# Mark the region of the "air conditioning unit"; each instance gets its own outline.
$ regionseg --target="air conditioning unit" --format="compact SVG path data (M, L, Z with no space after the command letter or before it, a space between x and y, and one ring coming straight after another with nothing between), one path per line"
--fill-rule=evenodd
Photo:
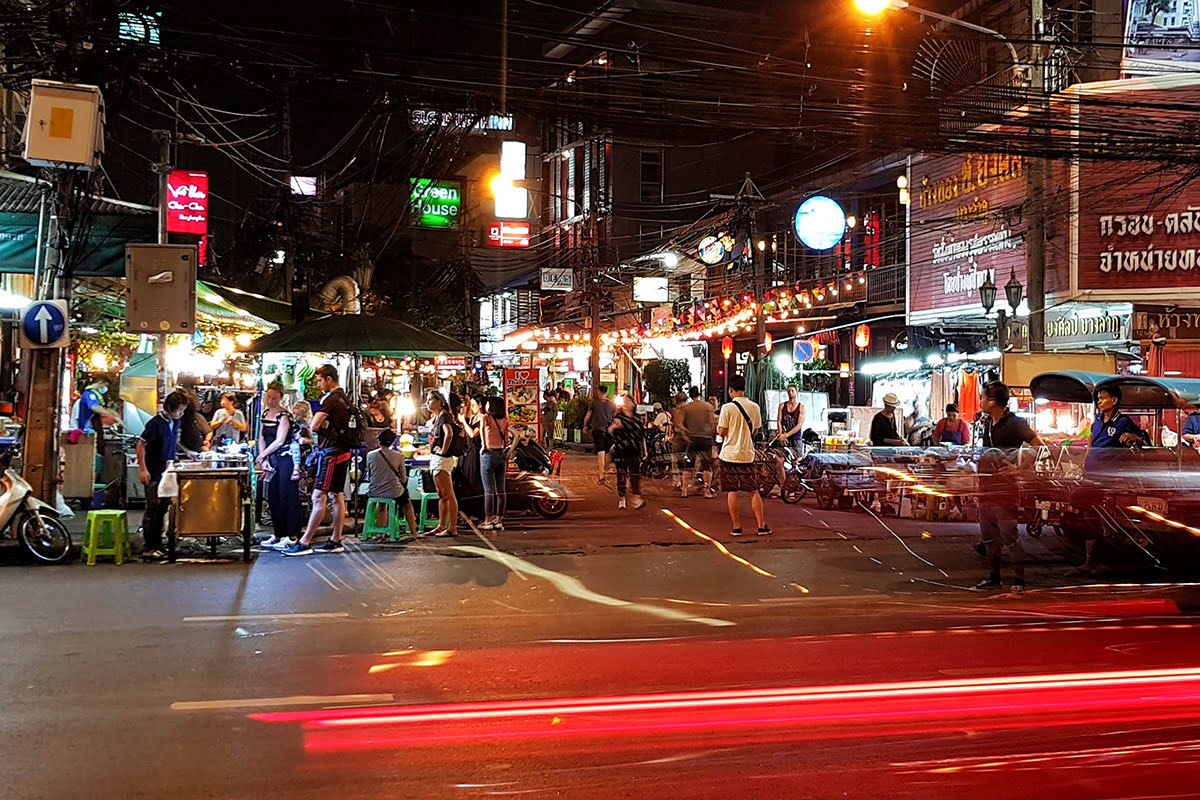
M104 146L104 103L99 87L36 79L32 83L24 131L25 144L22 157L32 165L52 168L71 167L94 169L99 165Z

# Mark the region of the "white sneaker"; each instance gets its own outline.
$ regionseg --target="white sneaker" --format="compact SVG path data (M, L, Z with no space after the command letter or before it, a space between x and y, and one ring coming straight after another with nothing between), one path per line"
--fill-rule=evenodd
M639 495L634 495L632 503L634 509L639 509L645 506L645 500Z
M622 497L618 499L618 509L626 509L626 498Z
M286 537L279 540L274 544L270 546L270 549L278 551L282 551L291 547L297 542L290 537Z
M280 540L273 535L270 538L260 541L257 546L259 550L273 550L278 545Z

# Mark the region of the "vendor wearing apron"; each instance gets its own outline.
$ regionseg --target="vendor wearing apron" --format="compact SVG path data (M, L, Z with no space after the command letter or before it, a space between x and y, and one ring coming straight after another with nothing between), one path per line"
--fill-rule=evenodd
M957 404L950 403L945 408L946 416L935 425L933 438L935 442L940 444L967 445L970 441L970 428L966 421L960 418Z

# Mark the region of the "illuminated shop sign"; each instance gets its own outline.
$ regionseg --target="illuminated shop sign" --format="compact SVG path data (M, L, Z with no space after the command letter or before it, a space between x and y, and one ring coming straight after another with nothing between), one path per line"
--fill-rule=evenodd
M169 172L166 190L166 225L169 232L187 233L203 235L207 233L208 209L208 173L179 170Z
M487 239L489 245L498 247L513 248L526 248L530 246L531 226L529 222L511 221L497 221L489 224Z
M453 180L436 180L424 178L413 178L412 182L413 226L420 228L449 230L458 229L462 203L461 182Z

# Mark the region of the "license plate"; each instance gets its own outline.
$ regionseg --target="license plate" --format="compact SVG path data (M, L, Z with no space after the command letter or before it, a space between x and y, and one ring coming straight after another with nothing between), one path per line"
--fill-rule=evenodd
M1167 501L1163 498L1155 497L1137 496L1137 505L1150 512L1162 515L1166 515L1167 509Z

